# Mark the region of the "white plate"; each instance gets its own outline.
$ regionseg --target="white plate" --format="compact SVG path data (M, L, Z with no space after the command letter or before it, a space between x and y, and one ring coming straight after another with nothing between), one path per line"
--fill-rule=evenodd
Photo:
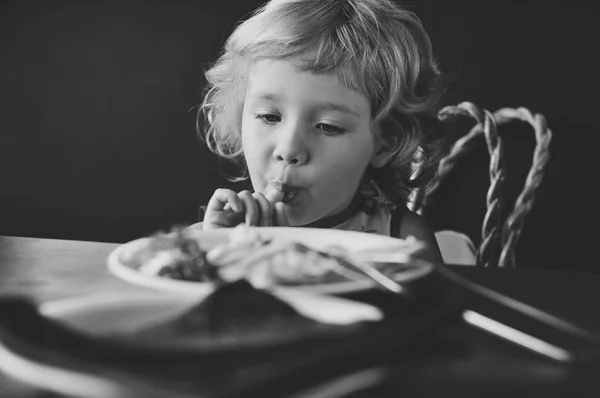
M329 229L282 227L256 227L261 235L278 240L283 239L298 242L317 249L325 249L329 246L338 245L350 250L365 250L370 248L398 243L397 239L380 235L358 232ZM175 280L156 276L141 274L132 264L120 260L148 247L151 238L142 238L124 244L116 248L109 256L107 262L109 271L116 276L133 284L170 292L202 296L211 291L211 285L207 283ZM349 281L345 282L290 286L282 287L277 290L308 290L315 292L330 294L339 294L363 290L374 286L372 281L366 279L362 281ZM190 228L192 235L199 240L201 246L206 250L227 241L231 229L219 229L204 231L198 229ZM432 264L421 262L419 266L412 267L396 274L393 278L399 282L409 282L420 278L430 273L433 268Z

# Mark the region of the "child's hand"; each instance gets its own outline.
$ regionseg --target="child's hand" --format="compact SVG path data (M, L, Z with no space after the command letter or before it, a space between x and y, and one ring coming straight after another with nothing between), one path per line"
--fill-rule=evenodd
M234 227L244 222L248 225L259 226L285 226L289 225L285 215L283 203L279 202L274 204L260 192L251 193L247 190L237 193L228 189L216 189L207 206L203 224L203 229L210 229L226 227Z

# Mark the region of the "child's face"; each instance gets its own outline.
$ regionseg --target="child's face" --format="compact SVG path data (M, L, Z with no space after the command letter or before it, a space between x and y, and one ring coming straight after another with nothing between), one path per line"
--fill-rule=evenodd
M374 136L371 132L370 107L366 97L337 81L333 75L314 74L302 71L293 60L262 60L257 62L249 76L242 117L242 137L244 154L254 189L267 195L275 189L285 192L284 199L286 214L291 225L302 225L342 211L348 206L358 188L365 169L374 156L376 145ZM282 189L281 183L289 185Z

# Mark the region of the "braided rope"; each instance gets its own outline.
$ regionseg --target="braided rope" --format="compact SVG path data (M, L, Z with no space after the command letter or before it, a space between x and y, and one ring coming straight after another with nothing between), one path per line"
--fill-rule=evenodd
M499 252L501 248L502 218L502 210L504 206L503 191L502 189L506 178L506 168L504 162L504 148L502 139L498 136L496 120L492 114L488 111L484 110L486 116L483 129L490 157L490 165L489 170L490 186L488 190L486 198L487 204L487 209L482 228L482 240L477 255L478 262L485 267L496 267Z
M448 156L441 161L438 173L438 178L432 187L426 191L414 192L412 207L414 211L420 212L427 202L428 197L439 188L440 181L452 171L458 162L478 144L477 138L484 134L490 158L490 186L487 193L487 209L482 229L482 241L477 254L477 264L486 267L516 267L515 251L527 215L531 209L535 200L535 195L543 179L545 167L549 160L549 150L552 134L548 128L545 117L539 114L533 115L525 108L503 108L492 114L486 110L482 110L470 102L464 102L456 106L450 106L441 110L439 116L442 121L457 116L467 116L473 118L477 123L467 134L455 142ZM502 226L501 213L503 205L501 189L505 179L505 170L503 158L503 144L497 132L497 126L515 120L528 122L534 129L537 142L533 157L533 162L526 179L525 186L516 201L512 212ZM494 254L501 250L499 259Z
M501 247L501 217L503 204L502 193L502 187L505 180L505 170L503 158L503 146L502 139L498 136L496 120L490 112L479 108L471 102L464 102L456 106L446 107L440 111L439 116L442 121L457 116L467 116L473 118L477 123L468 134L457 141L453 146L449 155L441 162L438 181L445 177L455 166L461 158L475 147L477 137L484 134L490 158L489 174L490 184L486 198L487 210L481 230L482 240L477 253L477 264L486 267L496 267L497 255ZM427 192L426 196L430 195L440 185L436 184Z
M495 112L495 117L498 123L505 123L512 120L519 120L529 123L534 129L536 141L536 146L534 150L532 165L526 178L525 185L522 191L516 200L512 213L508 216L502 231L502 251L498 263L500 267L507 267L516 268L515 254L517 243L521 234L526 216L533 206L536 193L543 180L545 168L550 158L549 148L552 138L552 132L548 127L545 117L540 114L532 115L530 111L522 107L517 109L505 108L499 110Z

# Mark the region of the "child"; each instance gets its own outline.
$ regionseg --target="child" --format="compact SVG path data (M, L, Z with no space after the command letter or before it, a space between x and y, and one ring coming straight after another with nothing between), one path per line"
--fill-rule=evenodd
M203 228L232 227L243 222L252 225L299 226L363 231L403 238L411 235L425 242L428 248L423 257L441 263L440 252L433 233L421 217L406 208L409 192L432 182L442 153L442 148L437 119L441 91L440 74L433 58L430 41L417 16L387 0L271 0L238 26L226 43L223 54L207 73L208 87L199 115L199 122L205 121L203 137L211 150L221 156L239 163L244 171L242 178L250 177L255 192L216 189L205 210ZM417 162L421 165L419 174L412 173Z

